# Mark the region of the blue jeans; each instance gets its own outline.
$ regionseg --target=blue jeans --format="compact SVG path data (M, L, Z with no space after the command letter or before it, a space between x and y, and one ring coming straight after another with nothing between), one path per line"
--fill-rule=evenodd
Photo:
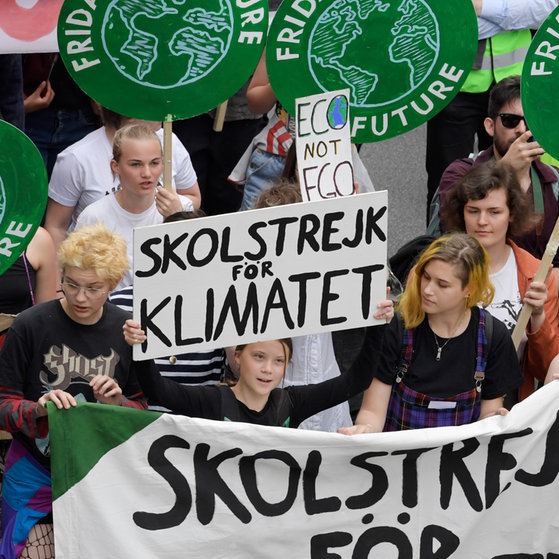
M34 143L42 155L47 171L49 179L58 154L70 145L80 140L86 135L99 127L99 120L91 108L86 106L81 109L73 110L57 109L49 107L27 114L25 126L26 133Z
M257 148L252 154L248 168L244 188L243 198L240 211L252 209L258 197L262 191L272 186L277 179L281 176L285 163L285 157L269 153Z

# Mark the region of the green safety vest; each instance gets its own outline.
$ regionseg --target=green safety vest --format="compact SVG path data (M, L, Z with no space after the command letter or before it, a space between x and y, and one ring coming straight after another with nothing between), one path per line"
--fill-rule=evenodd
M478 93L487 91L493 83L499 82L503 78L513 75L521 75L523 62L532 38L530 30L521 30L501 33L487 39L479 41L478 53L473 68L460 91L471 93Z

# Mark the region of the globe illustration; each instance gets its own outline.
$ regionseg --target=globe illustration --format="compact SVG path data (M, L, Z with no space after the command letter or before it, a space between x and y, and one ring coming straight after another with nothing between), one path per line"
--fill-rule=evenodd
M227 53L233 36L233 12L228 0L203 0L203 8L193 5L192 0L113 0L107 8L101 30L104 49L118 71L129 79L145 86L164 89L190 84L210 73Z
M340 129L344 127L348 120L348 102L346 97L341 95L337 95L330 102L327 112L327 119L329 124L332 129Z
M335 0L318 18L311 33L308 48L308 58L311 74L319 87L324 91L346 87L350 89L352 106L370 108L386 105L404 97L420 86L429 75L437 59L440 42L439 28L435 17L427 2L420 0L402 0L398 2L375 0Z

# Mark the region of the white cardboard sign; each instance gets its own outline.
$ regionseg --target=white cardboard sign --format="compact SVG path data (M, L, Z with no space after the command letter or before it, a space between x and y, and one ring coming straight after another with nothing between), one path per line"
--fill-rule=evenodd
M134 315L147 333L147 342L134 347L134 358L141 360L259 340L266 340L356 327L377 322L372 317L376 304L386 296L387 221L387 191L383 191L353 196L203 218L135 229L134 234Z
M349 103L350 91L346 89L296 99L296 145L298 169L302 196L304 201L312 201L349 195L355 193L351 147Z

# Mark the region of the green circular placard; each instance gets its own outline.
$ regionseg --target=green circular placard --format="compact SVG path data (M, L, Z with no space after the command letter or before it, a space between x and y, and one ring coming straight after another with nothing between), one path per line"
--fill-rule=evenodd
M447 105L460 89L471 69L477 48L477 21L472 3L461 0L428 1L424 0L337 0L320 2L316 0L284 0L275 16L270 29L267 47L267 67L271 84L279 100L289 112L294 113L296 98L349 87L353 142L372 142L396 136L421 125Z
M149 120L163 120L170 114L171 119L188 118L211 110L236 93L250 76L257 64L264 46L268 24L268 6L265 0L66 0L60 12L58 31L58 44L63 61L73 78L86 93L102 105L126 116Z
M553 157L559 158L559 130L557 126L557 117L559 109L559 101L557 94L559 87L559 61L557 57L559 53L559 6L548 17L540 27L533 39L528 50L524 63L521 81L521 97L523 110L530 130L541 146Z
M20 130L4 121L0 120L0 182L0 274L4 273L17 259L24 250L34 235L43 217L47 202L48 186L46 171L42 157L32 141Z

